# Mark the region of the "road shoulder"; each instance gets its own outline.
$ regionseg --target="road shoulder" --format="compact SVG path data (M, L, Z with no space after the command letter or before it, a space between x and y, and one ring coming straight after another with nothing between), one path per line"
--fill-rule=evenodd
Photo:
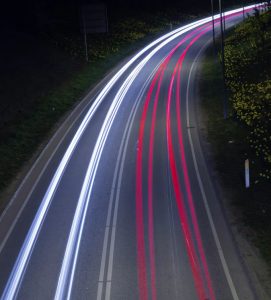
M249 277L253 283L258 299L270 299L271 295L271 282L270 273L267 265L260 253L253 243L253 238L255 234L252 229L247 226L243 221L242 211L234 203L234 194L223 181L221 172L219 170L218 163L218 157L215 153L215 148L216 146L210 136L210 128L209 115L206 104L203 103L206 95L202 95L201 87L204 82L209 81L210 86L213 84L210 72L206 71L206 59L212 58L212 49L208 49L206 53L201 58L201 66L198 73L197 81L200 88L199 95L196 115L197 115L201 144L206 161L208 163L210 176L214 183L218 197L221 201L221 205L224 212L235 243L242 259L245 268L248 272ZM221 117L222 115L222 105L217 107L221 107ZM219 108L216 112L219 113ZM221 129L219 126L217 130ZM216 90L214 89L214 95Z

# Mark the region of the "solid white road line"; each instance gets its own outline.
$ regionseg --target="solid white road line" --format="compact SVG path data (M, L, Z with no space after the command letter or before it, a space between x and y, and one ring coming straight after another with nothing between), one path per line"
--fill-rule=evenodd
M218 235L216 229L210 208L208 202L206 194L201 177L196 156L192 137L190 127L191 129L189 110L189 93L191 82L191 76L196 64L198 59L203 51L210 42L210 40L204 45L203 45L195 58L192 64L189 74L187 87L186 94L186 112L188 133L189 142L191 150L193 161L194 166L196 174L203 200L204 205L209 222L215 243L219 256L222 265L232 296L234 300L239 300L233 281L231 277L230 273L224 254Z

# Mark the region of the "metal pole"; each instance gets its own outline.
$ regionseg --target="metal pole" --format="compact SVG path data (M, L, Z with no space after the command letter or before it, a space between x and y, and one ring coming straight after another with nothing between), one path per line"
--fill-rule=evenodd
M221 47L222 65L223 80L224 86L224 96L223 107L224 119L228 118L227 117L227 108L226 91L225 73L225 60L224 43L224 36L223 23L222 16L223 18L222 9L222 0L219 0L219 4L220 20L221 39Z
M221 0L219 0L219 5L220 19L220 23L221 39L221 49L223 53L224 51L224 37L223 22L222 7Z
M108 28L108 18L107 7L105 7L105 11L106 25L106 31L108 34L109 29Z
M213 45L215 49L215 32L214 17L214 9L213 0L211 0L211 6L212 20L213 37Z
M84 35L85 51L85 55L87 63L89 60L88 55L88 51L87 38L86 27L85 16L83 13L83 19Z

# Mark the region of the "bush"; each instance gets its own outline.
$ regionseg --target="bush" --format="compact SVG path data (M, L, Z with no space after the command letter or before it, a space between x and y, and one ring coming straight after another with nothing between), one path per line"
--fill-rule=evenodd
M249 17L247 21L237 27L231 37L226 40L225 51L225 66L226 82L230 92L230 99L232 103L233 113L248 129L249 133L247 139L252 150L253 158L259 161L259 166L258 176L270 180L271 170L271 78L270 74L271 68L270 60L271 40L271 17L270 12L260 16L256 10L254 17Z

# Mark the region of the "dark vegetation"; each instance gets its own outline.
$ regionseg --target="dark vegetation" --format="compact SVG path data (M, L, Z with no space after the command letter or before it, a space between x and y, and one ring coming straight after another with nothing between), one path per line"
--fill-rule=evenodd
M106 72L122 59L135 51L157 35L169 30L170 26L174 26L180 23L185 23L201 14L209 13L210 7L210 0L199 1L163 1L145 0L139 1L125 0L105 1L108 6L109 32L104 34L88 35L89 64L85 62L83 37L80 32L79 19L79 6L93 1L59 0L27 0L7 2L2 7L0 14L0 28L2 40L0 50L0 180L0 193L10 182L21 168L39 147L50 135L57 121L68 111L72 108L88 88L102 78ZM237 5L239 1L227 1L227 5Z
M271 180L271 55L271 13L269 12L261 16L257 10L254 17L249 17L245 23L239 26L227 40L225 50L226 78L226 82L230 92L230 97L233 107L233 113L240 122L247 128L248 132L247 140L250 146L250 151L249 155L254 162L257 168L257 172L256 176L258 181Z
M223 120L223 112L221 90L224 90L220 64L217 59L214 63L212 51L206 56L204 65L201 88L203 99L203 107L208 117L208 136L214 151L217 169L226 188L227 193L233 204L241 213L244 223L253 229L249 231L250 237L255 243L271 267L271 196L270 192L271 188L270 172L271 120L270 60L271 42L271 17L270 12L260 16L256 11L256 16L248 18L244 23L239 25L231 32L226 40L226 78L230 101L229 105L230 115L227 120ZM251 186L247 189L245 188L244 171L244 161L247 157L250 161Z
M105 0L108 10L109 32L104 34L88 35L88 45L89 63L85 63L84 45L83 38L80 32L79 12L81 5L96 2L91 0L28 0L20 1L5 2L0 12L0 31L1 35L0 62L0 192L6 187L25 162L31 157L42 141L46 140L55 124L78 100L82 94L120 60L134 51L163 31L168 31L171 25L188 22L192 18L209 12L210 6L209 0L198 1L194 0L187 1L161 0ZM230 0L229 5L237 4L238 0Z
M122 16L112 15L110 21L110 31L104 34L88 35L89 62L85 63L84 45L75 16L69 13L58 23L52 16L52 21L39 19L39 23L31 19L20 28L8 27L2 36L5 42L1 47L0 94L0 193L7 186L21 168L31 157L42 143L50 136L54 126L63 115L73 107L88 88L99 80L122 59L142 47L149 41L154 39L157 35L170 30L170 26L175 26L181 22L186 22L196 16L168 10L168 12L158 13L142 12L138 15Z

